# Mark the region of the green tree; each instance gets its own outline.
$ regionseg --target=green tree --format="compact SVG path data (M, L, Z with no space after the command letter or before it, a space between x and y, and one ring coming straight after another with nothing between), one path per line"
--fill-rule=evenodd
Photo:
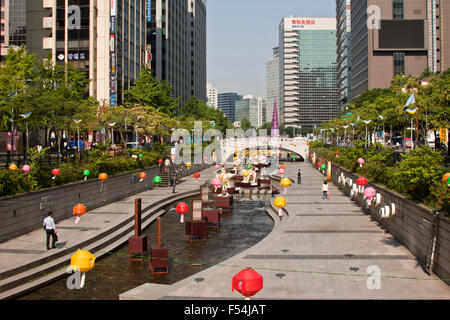
M241 129L245 131L246 131L252 128L252 126L250 120L248 118L244 117L241 121Z
M163 112L171 116L175 116L179 101L179 99L172 99L171 91L172 89L170 85L165 81L158 81L156 77L152 74L151 70L144 68L139 74L139 76L129 90L125 90L125 105L132 106L135 104L139 105L152 107L161 112Z

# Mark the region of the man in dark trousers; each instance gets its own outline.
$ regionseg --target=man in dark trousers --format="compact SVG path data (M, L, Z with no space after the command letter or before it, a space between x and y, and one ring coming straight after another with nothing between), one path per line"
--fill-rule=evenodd
M298 178L297 184L301 184L301 180L302 176L301 169L298 169L297 179Z
M55 244L57 240L56 229L55 223L53 218L52 217L52 211L48 212L48 216L44 219L43 223L43 227L46 232L46 244L47 250L50 250L49 242L50 238L51 235L52 237L52 247L50 248L56 248Z
M172 193L175 193L175 190L177 182L177 175L179 171L178 171L174 162L171 162L169 168L169 175L170 183L172 187Z

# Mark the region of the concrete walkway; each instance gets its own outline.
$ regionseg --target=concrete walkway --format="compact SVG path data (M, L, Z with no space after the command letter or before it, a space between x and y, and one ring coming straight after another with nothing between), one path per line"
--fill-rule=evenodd
M450 287L434 276L428 276L408 250L382 229L380 225L349 199L333 184L329 184L330 200L322 200L321 195L322 176L307 163L287 163L286 176L296 179L297 168L302 168L303 180L301 185L293 184L285 197L287 201L286 209L289 215L276 223L272 233L255 246L223 262L172 285L145 284L120 295L121 299L242 299L241 293L231 291L232 277L243 268L250 267L254 269L264 277L264 288L251 299L259 299L450 299ZM368 279L369 275L376 276L373 270L378 271L379 277Z
M200 172L201 176L197 181L191 176L181 177L181 183L177 185L175 195L172 192L172 188L164 187L158 187L93 210L88 212L82 216L78 224L75 224L75 216L61 221L56 224L59 241L56 249L46 250L45 240L46 236L42 228L16 238L0 243L0 299L7 298L12 294L14 295L22 290L21 285L26 282L27 290L33 287L29 280L38 278L43 274L70 264L70 257L78 248L90 250L95 247L96 243L103 242L104 251L112 250L114 246L120 245L127 241L128 237L133 235L134 199L142 198L142 211L149 206L160 206L172 196L182 195L192 195L199 192L199 188L201 184L211 180L215 175L214 166ZM52 274L36 281L41 285L52 280ZM65 270L61 270L56 276L64 275ZM147 221L143 226L143 228L151 222Z

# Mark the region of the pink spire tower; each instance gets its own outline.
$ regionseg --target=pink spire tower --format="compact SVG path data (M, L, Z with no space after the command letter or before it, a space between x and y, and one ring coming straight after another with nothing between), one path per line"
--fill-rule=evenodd
M275 99L274 104L272 122L271 137L274 137L279 135L279 128L278 115L276 101Z

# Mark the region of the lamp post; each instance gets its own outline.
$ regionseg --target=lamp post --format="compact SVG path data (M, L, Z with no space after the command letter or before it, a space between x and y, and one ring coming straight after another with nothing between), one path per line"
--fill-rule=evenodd
M30 112L26 114L21 114L21 116L24 120L25 118L26 134L26 152L27 154L25 158L25 165L27 162L27 157L29 153L29 142L28 125L28 119L32 112Z
M116 145L114 143L114 133L113 128L116 123L117 122L111 122L113 123L108 123L108 126L112 127L111 128L112 144L112 146Z
M81 119L73 119L73 120L77 126L77 150L79 160L80 158L79 141L80 134L79 133L79 123L83 120Z
M344 145L346 146L347 145L346 140L346 130L348 127L348 125L344 125L346 126L343 126L344 130Z
M377 116L383 121L383 132L382 137L383 147L385 144L385 128L384 117L381 115Z
M367 129L368 131L368 124L373 120L362 120L366 125L366 138L365 136L366 141L365 144L366 142L366 146L367 148L369 144L368 143L368 134Z

